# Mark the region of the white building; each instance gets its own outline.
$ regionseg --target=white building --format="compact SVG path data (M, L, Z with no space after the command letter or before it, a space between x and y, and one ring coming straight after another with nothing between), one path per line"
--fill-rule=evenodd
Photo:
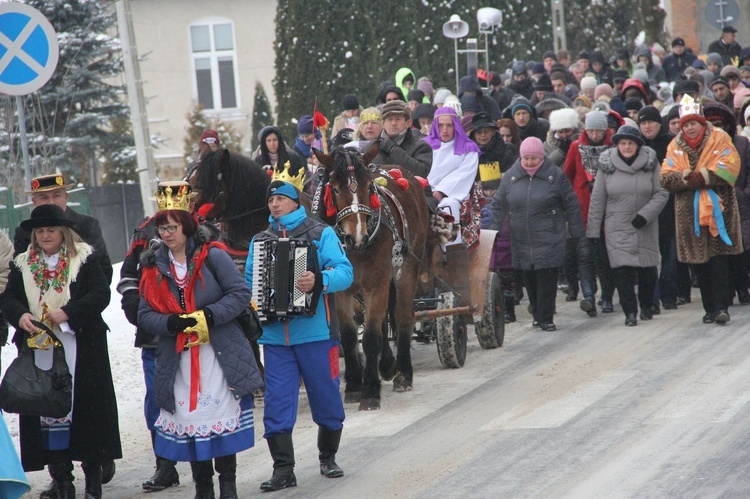
M269 0L130 0L133 23L147 108L150 132L159 134L166 142L154 151L158 176L162 179L174 179L183 176L185 167L183 142L188 124L186 116L197 101L201 103L207 116L220 118L243 133L244 149L250 149L252 111L256 82L261 82L273 107L275 102L272 85L275 55L274 50L276 1Z

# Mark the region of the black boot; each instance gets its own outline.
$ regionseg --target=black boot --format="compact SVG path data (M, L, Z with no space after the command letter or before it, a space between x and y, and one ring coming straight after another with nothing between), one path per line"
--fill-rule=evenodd
M146 491L150 492L163 490L170 487L175 486L180 484L178 472L176 470L176 462L168 459L157 457L156 460L156 470L153 476L142 484L142 488Z
M603 297L601 306L602 312L603 313L612 313L614 310L613 304L612 302L612 298L606 299L608 298L604 298Z
M216 472L220 475L218 476L220 492L219 499L238 499L236 483L236 454L231 454L231 455L215 458L215 466Z
M595 299L596 286L594 281L588 280L581 280L581 290L584 298L580 301L579 305L582 311L586 312L589 317L597 317L597 309Z
M82 467L85 477L85 499L102 499L102 465L98 462L83 462Z
M343 470L335 463L335 455L338 450L342 432L341 429L333 431L319 426L318 437L318 443L320 467L320 473L329 478L336 478L344 475Z
M101 466L102 470L102 484L106 484L110 482L114 476L116 471L116 466L114 460L107 460L102 462Z
M56 485L56 497L59 499L75 499L75 488L73 484L73 463L68 459L52 462L48 465L50 474L51 474Z
M505 314L504 319L505 317L505 323L509 323L516 322L515 307L515 299L512 294L504 296Z
M626 316L625 325L630 327L638 325L637 324L637 317L635 312L634 312L626 314Z
M47 489L46 489L39 494L39 499L58 499L57 490L57 485L53 478Z
M291 434L280 434L267 437L267 441L270 452L274 462L274 470L271 478L260 485L261 490L266 491L273 491L295 486L297 485L296 478L294 474L294 463L295 465L293 443Z
M215 499L213 479L214 472L213 467L213 463L210 461L192 461L190 462L193 479L195 483L195 491L196 493L194 499Z

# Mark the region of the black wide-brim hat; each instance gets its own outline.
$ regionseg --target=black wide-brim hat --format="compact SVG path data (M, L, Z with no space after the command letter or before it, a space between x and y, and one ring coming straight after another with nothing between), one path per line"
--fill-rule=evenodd
M75 230L76 227L74 222L66 218L64 212L59 206L52 204L46 204L35 207L32 211L30 218L21 222L20 227L26 231L30 231L37 228L66 226Z

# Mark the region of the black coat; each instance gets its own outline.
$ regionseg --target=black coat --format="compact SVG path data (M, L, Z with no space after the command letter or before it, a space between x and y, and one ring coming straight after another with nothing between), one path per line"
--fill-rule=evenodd
M506 216L510 217L512 268L520 270L536 270L558 268L562 267L565 259L566 224L571 238L576 239L584 236L584 228L578 199L563 171L546 157L544 163L532 178L522 167L519 160L503 176L500 187L491 199L491 208L493 217L490 229L500 231Z
M107 341L107 327L101 316L110 299L109 285L98 263L89 257L81 267L75 281L70 284L71 299L63 308L69 318L68 323L75 332L77 349L70 445L69 450L71 459L75 461L101 462L122 457L116 400L109 360ZM48 463L42 447L42 434L39 417L21 415L20 420L21 463L26 471L40 470ZM5 292L0 297L0 307L7 320L19 331L18 323L22 315L29 311L21 271L13 263ZM26 341L27 334L16 334L16 341Z
M733 65L732 58L739 58L742 50L742 47L735 41L728 45L720 39L713 42L709 45L707 53L711 53L714 52L719 54L722 59L723 65Z
M76 224L75 230L83 240L94 248L93 256L99 263L106 279L107 283L111 283L113 272L111 261L107 251L101 228L98 219L91 216L78 213L68 206L65 210L65 216ZM14 256L26 251L31 241L31 233L18 226L15 231L14 236Z
M663 67L668 81L672 82L676 81L686 68L691 66L696 57L693 53L685 52L681 55L677 55L673 53L663 59Z
M547 138L547 133L549 129L550 125L548 120L541 118L536 118L532 117L525 127L518 127L520 140L521 142L529 137L537 137L543 142L545 142Z
M734 145L740 157L741 163L740 171L734 186L736 194L742 232L743 246L746 252L750 250L750 175L748 175L748 168L750 168L750 142L747 137L737 135L732 140Z
M501 176L511 168L518 158L518 147L511 143L505 143L496 131L489 144L480 147L481 153L479 157L478 170L476 181L481 182L480 174L483 168L496 169L500 172ZM498 189L501 179L499 179L488 182L482 182L483 188Z
M659 235L660 239L675 237L676 233L675 222L674 193L670 192L668 200L666 204L659 215ZM661 166L666 156L668 146L675 137L662 126L658 135L653 139L645 139L645 145L651 148L655 151L657 160Z
M426 178L431 170L433 152L429 144L422 139L422 135L412 129L407 129L403 140L400 145L395 143L392 139L381 137L379 152L372 162L374 165L397 165L405 168L413 174Z

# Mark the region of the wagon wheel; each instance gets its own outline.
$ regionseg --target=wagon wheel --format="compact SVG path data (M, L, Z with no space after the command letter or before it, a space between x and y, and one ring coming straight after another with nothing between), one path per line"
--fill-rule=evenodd
M436 320L437 351L441 362L445 367L454 368L462 367L465 361L467 352L467 328L466 323L463 317L459 315L454 315L450 316L440 317ZM438 304L438 310L454 307L457 300L455 294L451 292L441 294L443 301Z
M489 272L487 282L483 314L480 322L475 324L475 329L480 346L484 349L494 349L502 346L504 341L505 327L504 312L504 302L499 275L494 272Z

